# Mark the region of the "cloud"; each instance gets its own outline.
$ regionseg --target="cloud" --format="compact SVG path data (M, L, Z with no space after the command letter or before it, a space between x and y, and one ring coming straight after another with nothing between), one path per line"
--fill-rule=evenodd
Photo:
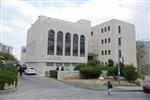
M27 29L31 26L31 24L35 22L39 15L42 15L51 17L65 20L75 22L79 20L80 19L86 19L91 21L93 26L94 25L101 23L110 19L115 18L129 22L135 24L138 35L137 34L137 39L144 39L148 37L149 33L148 29L150 28L148 24L148 20L149 20L148 14L150 13L149 8L149 3L144 0L140 0L140 2L136 0L69 0L57 0L59 1L53 0L1 0L2 4L1 9L2 13L1 22L2 27L1 31L2 35L2 39L1 41L14 47L13 53L18 57L16 58L20 58L20 51L21 46L25 46L26 40Z

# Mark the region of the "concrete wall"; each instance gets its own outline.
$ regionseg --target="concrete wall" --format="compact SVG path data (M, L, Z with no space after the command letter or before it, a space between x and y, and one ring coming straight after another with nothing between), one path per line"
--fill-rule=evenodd
M58 71L58 79L74 79L81 78L79 71Z

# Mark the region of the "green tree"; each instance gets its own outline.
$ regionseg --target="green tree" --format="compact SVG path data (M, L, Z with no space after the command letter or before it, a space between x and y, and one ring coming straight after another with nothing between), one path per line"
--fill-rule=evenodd
M114 65L114 61L112 59L108 59L108 67L113 67Z
M137 71L135 67L131 64L132 65L125 65L124 71L122 72L124 72L124 76L126 79L127 80L131 82L135 81L138 77L139 76Z

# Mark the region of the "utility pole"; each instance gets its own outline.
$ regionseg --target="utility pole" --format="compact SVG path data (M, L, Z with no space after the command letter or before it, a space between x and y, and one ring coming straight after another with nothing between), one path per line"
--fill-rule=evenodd
M118 40L118 86L120 86L120 65L121 53L120 48L119 48L121 44L121 38L123 37L119 37Z

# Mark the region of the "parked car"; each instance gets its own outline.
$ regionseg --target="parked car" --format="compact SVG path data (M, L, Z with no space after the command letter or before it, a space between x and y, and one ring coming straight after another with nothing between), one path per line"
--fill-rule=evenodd
M146 92L150 93L150 81L145 81L144 85L143 86L143 91Z
M24 73L27 75L36 75L36 71L35 68L29 67L31 68L27 68Z

